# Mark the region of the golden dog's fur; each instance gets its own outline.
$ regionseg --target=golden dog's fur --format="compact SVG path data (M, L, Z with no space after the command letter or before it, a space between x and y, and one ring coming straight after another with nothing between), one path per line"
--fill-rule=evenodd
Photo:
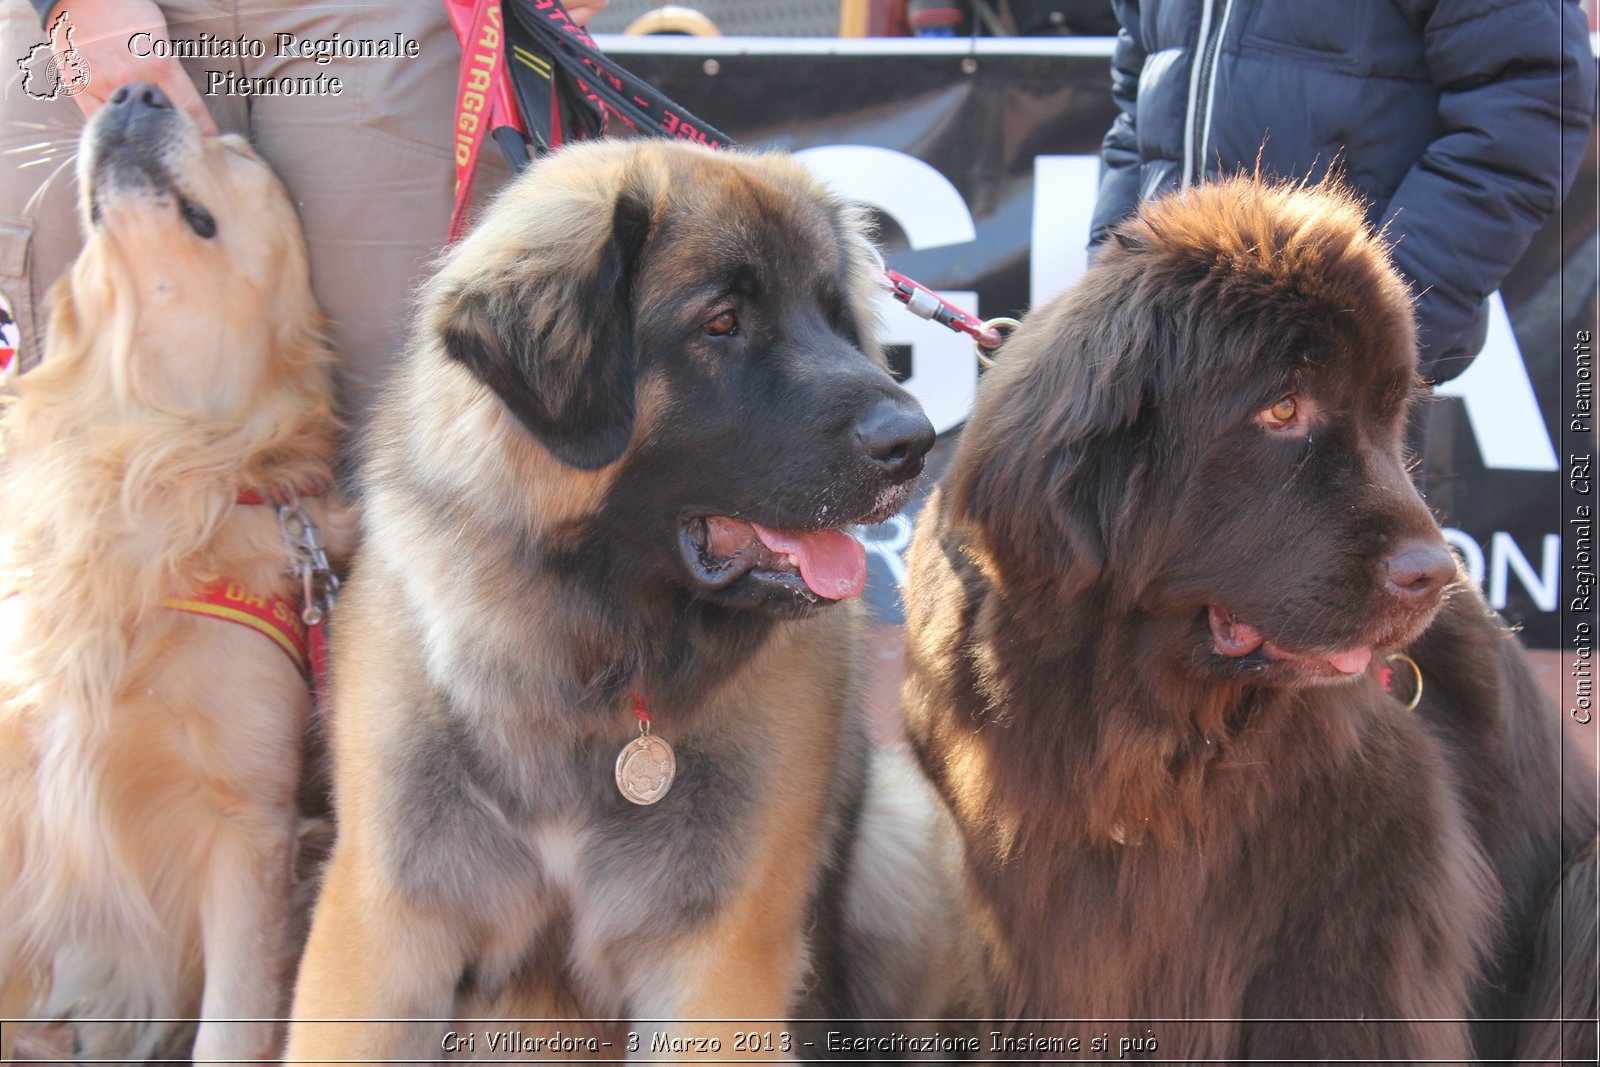
M264 636L225 621L160 608L160 602L229 579L258 594L296 595L275 508L237 504L241 490L280 500L330 478L336 431L329 364L295 211L277 179L240 137L202 138L181 112L155 105L131 120L126 108L107 107L84 132L79 165L86 246L54 291L45 360L4 402L0 467L0 909L0 980L5 1012L77 1019L272 1018L285 1010L293 946L288 905L297 777L310 696L296 666ZM168 1023L78 1024L79 1053L133 1058L182 1046L189 1028ZM267 1022L221 1027L201 1021L195 1059L273 1053L279 1028ZM302 501L333 543L347 539L343 511L331 495Z

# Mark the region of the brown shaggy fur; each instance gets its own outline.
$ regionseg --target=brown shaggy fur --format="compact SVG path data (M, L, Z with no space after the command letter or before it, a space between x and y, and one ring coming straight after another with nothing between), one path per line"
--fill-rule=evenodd
M337 424L331 409L330 369L294 209L276 178L239 137L202 138L180 111L151 107L135 120L128 108L107 107L84 131L80 159L85 249L54 291L46 359L4 400L0 484L0 848L0 986L9 989L7 1009L82 1020L216 1017L267 1018L283 1013L293 949L288 920L290 854L297 823L294 800L309 697L299 671L270 640L241 626L159 607L227 578L258 594L296 595L274 508L235 504L241 489L281 498L330 479ZM78 1050L85 1056L135 1057L187 1048L182 1026L138 1022L78 1025ZM199 1059L272 1054L278 1026L202 1024L195 1052ZM306 502L336 550L349 536L332 497ZM208 212L216 233L203 237L188 220Z
M1146 206L1072 290L1031 314L987 377L945 486L921 517L908 578L908 721L921 762L949 801L966 836L970 890L981 911L1012 1031L1154 1039L1159 1057L1311 1060L1431 1057L1449 1062L1510 1051L1489 1026L1469 1034L1469 1015L1519 1015L1541 897L1595 828L1570 775L1562 795L1560 717L1539 698L1513 637L1460 582L1429 629L1450 560L1404 596L1391 587L1405 545L1438 562L1444 545L1401 465L1401 440L1416 369L1408 295L1354 201L1331 188L1270 187L1239 179ZM1421 709L1410 715L1376 681L1383 654L1408 645L1428 681ZM1267 643L1224 654L1242 631Z

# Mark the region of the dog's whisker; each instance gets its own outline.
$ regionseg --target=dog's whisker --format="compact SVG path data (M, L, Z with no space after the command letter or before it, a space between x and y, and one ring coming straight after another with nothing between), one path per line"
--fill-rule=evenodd
M44 177L35 191L24 206L23 211L25 215L32 213L43 199L55 179L70 165L78 158L75 152L62 159L54 169Z
M69 160L76 158L76 153L71 153L64 155L60 153L41 155L35 158L19 163L16 169L21 170L60 162L64 159Z
M42 130L60 132L59 127L51 124L31 120L21 119L13 119L9 124L12 128L21 129Z
M48 153L66 149L76 148L77 139L67 138L44 140L16 146L0 151L0 155L19 155L33 152Z

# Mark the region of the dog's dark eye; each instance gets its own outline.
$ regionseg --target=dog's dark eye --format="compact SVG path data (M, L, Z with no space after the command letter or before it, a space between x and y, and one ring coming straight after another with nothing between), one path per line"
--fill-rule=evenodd
M712 336L729 336L735 334L738 328L738 318L732 310L725 310L702 324L702 329L705 334Z
M212 215L204 209L188 201L183 201L181 208L182 216L196 234L203 238L209 239L217 234L217 225Z
M1268 429L1278 431L1291 429L1300 421L1300 402L1296 395L1291 394L1283 397L1269 407L1258 413L1257 420Z

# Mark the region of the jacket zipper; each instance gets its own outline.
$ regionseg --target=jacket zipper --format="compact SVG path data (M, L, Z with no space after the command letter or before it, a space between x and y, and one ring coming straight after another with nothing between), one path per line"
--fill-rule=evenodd
M1221 44L1233 5L1233 0L1222 0L1221 19L1213 19L1218 0L1205 0L1190 85L1183 169L1181 184L1186 187L1200 182L1204 177L1206 158L1209 153L1210 119L1214 101L1216 69L1220 61Z

